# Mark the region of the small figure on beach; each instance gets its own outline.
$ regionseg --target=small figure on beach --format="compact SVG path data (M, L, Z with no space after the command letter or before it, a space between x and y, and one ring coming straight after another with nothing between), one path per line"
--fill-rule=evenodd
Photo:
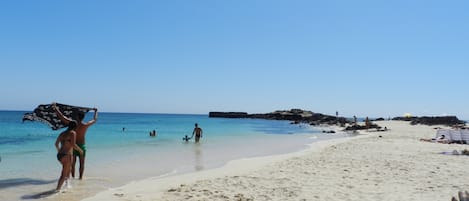
M369 129L371 125L371 123L368 117L366 117L365 122L366 129Z
M123 127L122 130L122 132L125 132L125 127Z
M60 177L56 188L57 193L61 188L63 184L68 178L71 172L72 158L73 150L76 150L80 155L84 154L83 150L76 144L76 134L75 130L77 126L76 121L71 120L73 121L69 121L67 130L61 133L57 138L55 144L57 151L57 159L62 165L62 169Z
M198 143L200 138L202 137L203 131L200 127L199 128L197 123L195 123L195 127L192 134L191 139L194 137L194 133L195 135L195 142Z
M421 138L420 141L433 142L439 143L448 144L450 143L449 139L447 139L445 135L441 135L441 136L437 138L433 138L429 139Z
M80 147L84 154L80 154L75 151L73 152L71 172L73 179L75 176L75 171L76 159L78 156L80 165L79 168L79 180L83 179L83 175L85 166L86 148L85 142L85 136L89 127L95 123L96 123L98 114L98 109L93 107L94 115L93 119L87 122L83 122L85 115L84 113L80 113L75 117L67 117L63 115L54 102L52 106L55 112L61 120L63 122L68 125L70 122L75 121L77 124L75 131L76 133L76 144Z

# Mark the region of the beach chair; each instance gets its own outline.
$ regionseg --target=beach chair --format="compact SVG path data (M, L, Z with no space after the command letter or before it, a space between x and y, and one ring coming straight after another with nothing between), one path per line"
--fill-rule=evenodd
M451 129L450 132L450 137L451 143L462 143L462 139L461 130L457 130Z
M465 144L469 144L469 129L464 129L460 130L461 132L461 136L462 140Z

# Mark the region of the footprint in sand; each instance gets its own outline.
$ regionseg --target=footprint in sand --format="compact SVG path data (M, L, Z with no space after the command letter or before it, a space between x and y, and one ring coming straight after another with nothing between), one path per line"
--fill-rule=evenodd
M115 193L113 195L118 197L122 197L125 195L122 193Z

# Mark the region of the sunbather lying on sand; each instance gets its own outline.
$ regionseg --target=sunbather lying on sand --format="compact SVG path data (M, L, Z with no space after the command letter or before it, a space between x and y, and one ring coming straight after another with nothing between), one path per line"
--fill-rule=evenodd
M427 139L421 138L420 141L432 142L441 143L447 144L450 143L450 140L445 137L445 135L441 135L440 137L436 138Z

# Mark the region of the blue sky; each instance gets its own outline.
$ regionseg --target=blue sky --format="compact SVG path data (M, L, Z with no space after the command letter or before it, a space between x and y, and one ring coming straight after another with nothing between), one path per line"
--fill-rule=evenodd
M232 1L182 1L178 0L158 1L21 1L0 1L0 110L32 110L37 104L55 102L98 107L101 111L116 112L187 113L205 114L211 111L245 111L250 113L269 112L280 109L298 108L329 114L339 111L340 115L349 116L394 117L408 112L417 115L456 115L463 119L469 119L468 96L469 56L469 3L465 1L283 1L268 0Z

